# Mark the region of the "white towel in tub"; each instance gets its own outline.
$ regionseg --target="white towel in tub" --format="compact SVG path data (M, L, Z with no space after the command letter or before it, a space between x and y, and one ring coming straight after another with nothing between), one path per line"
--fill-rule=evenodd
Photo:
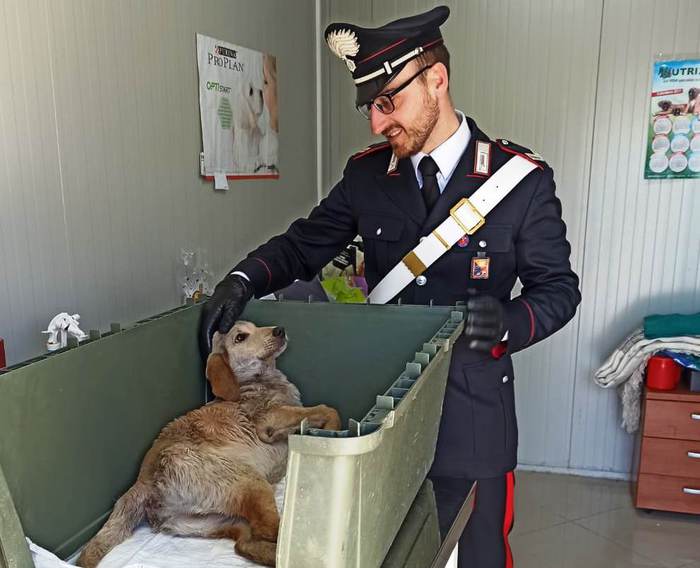
M227 539L208 539L192 537L179 537L152 532L149 526L144 524L138 527L131 537L113 549L99 564L99 568L259 568L259 565L237 555L232 542ZM75 568L71 565L28 540L33 560L36 568ZM280 513L283 505L285 484L283 479L275 488L275 497Z

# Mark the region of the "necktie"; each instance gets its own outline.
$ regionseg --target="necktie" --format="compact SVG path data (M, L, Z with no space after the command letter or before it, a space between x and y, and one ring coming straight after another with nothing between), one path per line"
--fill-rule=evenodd
M431 211L440 194L439 187L436 175L439 170L439 168L435 162L430 156L427 155L421 159L418 167L422 175L423 181L423 185L422 189L423 197L428 213Z

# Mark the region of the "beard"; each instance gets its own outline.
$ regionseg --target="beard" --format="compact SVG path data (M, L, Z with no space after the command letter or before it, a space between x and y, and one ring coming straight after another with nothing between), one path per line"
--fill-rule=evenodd
M423 95L423 100L421 110L415 123L411 127L406 127L396 124L391 126L384 130L385 133L397 127L401 128L402 132L395 138L387 138L395 155L400 159L406 158L417 153L423 148L438 120L439 114L439 108L437 98L431 98L426 89Z

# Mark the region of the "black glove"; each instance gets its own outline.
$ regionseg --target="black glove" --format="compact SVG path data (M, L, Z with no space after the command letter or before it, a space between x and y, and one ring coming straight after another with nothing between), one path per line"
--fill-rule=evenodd
M200 321L200 354L205 361L211 351L213 332L227 333L240 316L249 300L255 295L252 284L240 275L235 274L226 276L216 287L213 294L203 306Z
M500 301L490 296L484 295L474 295L467 302L467 310L464 333L467 338L468 347L480 351L490 351L492 347L500 342L505 332L504 310Z

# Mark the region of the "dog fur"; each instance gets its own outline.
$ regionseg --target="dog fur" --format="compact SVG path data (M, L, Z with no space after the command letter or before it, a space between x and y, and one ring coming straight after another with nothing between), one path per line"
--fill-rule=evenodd
M305 417L313 427L335 430L340 429L340 418L335 410L324 405L306 408L301 406L299 391L276 367L276 359L286 349L287 340L283 327L258 328L253 323L238 321L226 336L214 334L212 352L207 361L206 375L217 398L213 402L172 421L161 432L145 456L136 482L117 502L106 524L87 545L77 563L84 568L94 568L111 549L128 538L140 522L146 518L153 530L177 535L232 539L239 554L261 564L274 567L279 520L272 486L284 476L287 460L287 438Z

